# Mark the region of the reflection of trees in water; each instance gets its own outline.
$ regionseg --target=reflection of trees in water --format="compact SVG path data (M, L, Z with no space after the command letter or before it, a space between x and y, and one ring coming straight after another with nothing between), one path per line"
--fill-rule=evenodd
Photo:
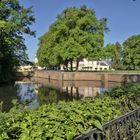
M23 103L26 104L24 103L29 104L30 103L37 98L35 91L35 84L33 83L30 83L26 84L16 84L19 86L18 91L18 98L20 102L21 103Z
M61 100L67 101L71 101L75 99L76 100L83 98L88 98L86 97L90 98L94 97L99 96L102 90L105 91L101 88L91 87L81 87L69 86L63 87L59 89L49 88L51 87L40 86L40 88L39 86L37 90L38 92L38 97L40 101L40 104L53 103L57 103L59 101L63 101Z
M11 104L12 99L19 99L17 100L21 103L23 103L32 107L33 106L39 106L39 104L56 103L63 100L66 101L71 101L75 99L76 100L87 97L94 97L99 95L101 91L105 89L104 88L93 86L92 84L88 85L89 84L83 85L70 84L64 84L64 85L60 87L52 85L48 85L51 87L41 85L41 84L18 82L17 81L15 85L12 85L0 87L0 101L4 101L4 110L7 110L11 108L12 106L12 102ZM54 88L49 88L52 87Z
M58 99L56 91L52 89L50 89L42 86L38 88L38 97L41 103L41 104L48 103L53 103L57 102L57 97Z
M75 87L76 86L70 87L71 86L67 87L63 87L63 91L64 90L70 94L71 94L76 97L80 97L78 98L82 97L86 98L87 97L94 97L99 96L104 88L98 87L83 86Z
M38 88L38 97L40 101L41 104L52 103L57 103L59 101L63 101L61 100L66 101L70 101L74 99L79 99L83 96L79 96L78 91L77 89L77 96L73 95L72 91L73 90L71 90L70 94L68 91L69 90L63 91L56 89L51 88L43 86L42 86ZM71 88L72 89L72 86Z
M3 111L7 111L14 105L11 103L13 99L17 99L17 91L19 90L19 86L17 85L7 85L9 86L5 85L6 86L2 85L4 86L0 87L0 103L2 100L3 104Z

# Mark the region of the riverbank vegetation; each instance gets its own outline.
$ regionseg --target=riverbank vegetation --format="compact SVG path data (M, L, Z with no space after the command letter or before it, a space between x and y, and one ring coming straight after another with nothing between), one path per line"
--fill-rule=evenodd
M104 93L105 94L94 99L88 98L90 99L85 99L77 101L70 102L64 103L66 102L60 102L57 104L43 105L39 108L35 110L29 110L27 107L15 104L15 105L8 113L2 112L0 114L0 139L8 140L9 139L16 139L25 140L25 139L29 140L34 139L41 140L45 139L52 140L61 140L66 139L71 140L82 133L85 133L91 129L96 127L102 131L102 125L107 122L124 114L139 107L140 105L140 84L130 84L124 86L118 87Z
M27 59L26 48L27 50L24 40L23 34L27 34L33 36L35 35L35 32L30 29L30 25L35 21L32 11L32 8L25 8L21 5L20 4L18 0L3 0L1 1L0 2L0 83L3 82L11 82L13 79L18 66L21 64L23 64Z

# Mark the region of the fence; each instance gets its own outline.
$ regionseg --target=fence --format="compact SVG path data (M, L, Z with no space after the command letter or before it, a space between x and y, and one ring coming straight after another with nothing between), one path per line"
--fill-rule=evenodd
M140 108L137 109L124 115L117 119L111 121L107 123L103 126L103 132L97 129L96 128L91 130L91 131L84 135L80 135L79 137L75 138L75 140L133 140L135 136L136 130L140 129L138 125L140 120ZM140 140L140 138L138 139Z

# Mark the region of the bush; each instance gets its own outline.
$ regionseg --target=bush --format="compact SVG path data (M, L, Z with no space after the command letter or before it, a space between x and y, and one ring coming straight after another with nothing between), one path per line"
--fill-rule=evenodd
M69 102L65 103L66 102L60 102L57 104L43 105L39 108L35 110L29 110L26 106L17 105L13 108L7 113L0 113L0 139L9 140L7 139L34 140L59 140L66 139L70 140L79 135L86 132L95 127L102 130L102 125L107 122L113 119L118 117L124 113L123 111L129 111L139 106L140 102L139 103L140 98L136 98L140 96L140 87L137 83L136 85L128 85L116 88L111 91L106 92L105 95L99 97L95 99L86 99L78 101Z

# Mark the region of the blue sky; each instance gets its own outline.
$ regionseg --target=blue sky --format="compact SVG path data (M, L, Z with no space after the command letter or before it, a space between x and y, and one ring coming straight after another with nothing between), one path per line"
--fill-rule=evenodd
M27 52L31 61L35 61L34 60L38 46L38 38L48 31L49 26L56 20L56 16L60 13L66 8L75 6L78 7L82 5L86 5L88 8L92 8L96 11L96 15L98 19L105 17L107 18L107 25L110 30L110 32L106 33L105 36L105 44L110 43L120 42L121 43L129 37L133 35L140 34L140 0L132 1L134 0L20 0L21 4L27 7L33 6L34 16L35 14L36 21L32 27L31 28L36 31L36 38L28 36L25 36L25 42L28 47L28 48Z

